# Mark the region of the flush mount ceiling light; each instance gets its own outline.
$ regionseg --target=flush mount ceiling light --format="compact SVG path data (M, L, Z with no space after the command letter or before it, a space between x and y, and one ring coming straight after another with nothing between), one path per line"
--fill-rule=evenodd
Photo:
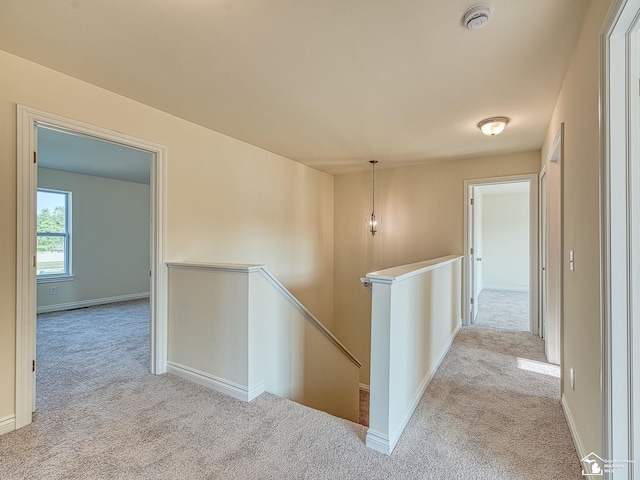
M477 126L482 132L484 134L488 136L494 136L500 134L505 128L509 121L509 117L490 117L479 122Z
M488 22L490 18L491 13L491 9L489 5L485 4L477 4L472 6L466 10L463 16L463 23L466 28L472 30L476 30L481 28L485 26Z

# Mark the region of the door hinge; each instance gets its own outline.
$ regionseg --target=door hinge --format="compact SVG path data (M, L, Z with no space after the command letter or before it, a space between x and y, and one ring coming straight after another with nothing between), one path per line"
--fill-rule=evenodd
M33 154L33 162L34 164L37 163L37 152L34 151Z
M470 304L472 304L473 306L474 302L474 298L470 298Z
M470 204L473 205L474 205L474 200L472 197L470 200Z
M32 360L32 372L35 372L36 364L35 360Z
M474 247L470 248L470 255L473 255L474 253L474 248L472 248Z
M37 265L36 257L34 254L33 259L33 267L35 268Z

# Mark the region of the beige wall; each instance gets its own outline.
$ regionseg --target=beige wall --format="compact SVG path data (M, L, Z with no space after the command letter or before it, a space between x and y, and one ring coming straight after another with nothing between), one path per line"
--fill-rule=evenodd
M38 283L37 294L38 308L78 302L97 301L103 298L149 293L150 235L150 189L149 185L79 174L43 168L38 168L38 187L71 192L72 244L72 273L76 278L70 281ZM56 287L57 295L49 295L49 287Z
M367 231L365 220L371 209L371 171L337 177L335 181L335 315L334 330L341 341L362 362L361 383L369 384L370 330L371 298L358 279L367 273L390 267L463 252L464 180L539 172L539 151L517 154L443 162L420 166L385 170L382 161L376 173L376 210L381 218L379 233L373 238Z
M543 165L561 123L565 123L563 179L563 277L562 281L564 301L562 313L562 391L575 424L576 432L586 452L600 452L602 447L601 414L601 357L599 265L600 252L599 235L599 163L600 153L599 130L599 32L611 1L591 1L578 44L570 65L550 123L542 152ZM568 257L570 249L575 251L575 271L568 271ZM575 392L569 385L569 367L575 369Z
M333 315L333 177L253 146L215 132L6 53L0 52L0 193L2 227L0 236L0 419L14 412L15 367L16 163L16 104L21 104L168 146L167 191L167 242L166 259L250 263L265 263L273 274L313 313L330 328Z

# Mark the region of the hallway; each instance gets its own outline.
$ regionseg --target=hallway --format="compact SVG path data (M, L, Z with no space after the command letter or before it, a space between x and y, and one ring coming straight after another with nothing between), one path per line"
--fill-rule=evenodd
M478 326L508 330L530 332L529 311L529 292L523 292L484 289L479 296L479 303L478 312L474 324Z

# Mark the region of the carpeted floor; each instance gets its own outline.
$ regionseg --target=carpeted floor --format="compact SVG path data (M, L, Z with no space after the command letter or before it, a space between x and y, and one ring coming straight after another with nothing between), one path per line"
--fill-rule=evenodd
M483 289L479 296L478 312L474 324L478 326L508 330L525 331L530 331L529 312L529 292L520 292Z
M576 453L559 404L559 380L555 377L520 368L516 357L543 362L542 341L528 334L475 327L462 329L427 390L391 457L370 450L363 444L367 428L266 393L248 404L170 375L154 376L147 374L148 339L148 311L143 301L110 307L96 307L73 314L71 321L55 314L39 317L38 333L41 341L53 343L54 349L39 345L38 411L33 424L0 437L0 479L402 479L572 480L582 478ZM78 323L97 327L96 332L83 332L77 344L74 332L83 328ZM131 335L115 324L123 321L129 324L138 319ZM53 371L64 376L56 380ZM94 365L93 374L85 366ZM53 325L65 322L59 330ZM81 366L70 366L77 360Z

